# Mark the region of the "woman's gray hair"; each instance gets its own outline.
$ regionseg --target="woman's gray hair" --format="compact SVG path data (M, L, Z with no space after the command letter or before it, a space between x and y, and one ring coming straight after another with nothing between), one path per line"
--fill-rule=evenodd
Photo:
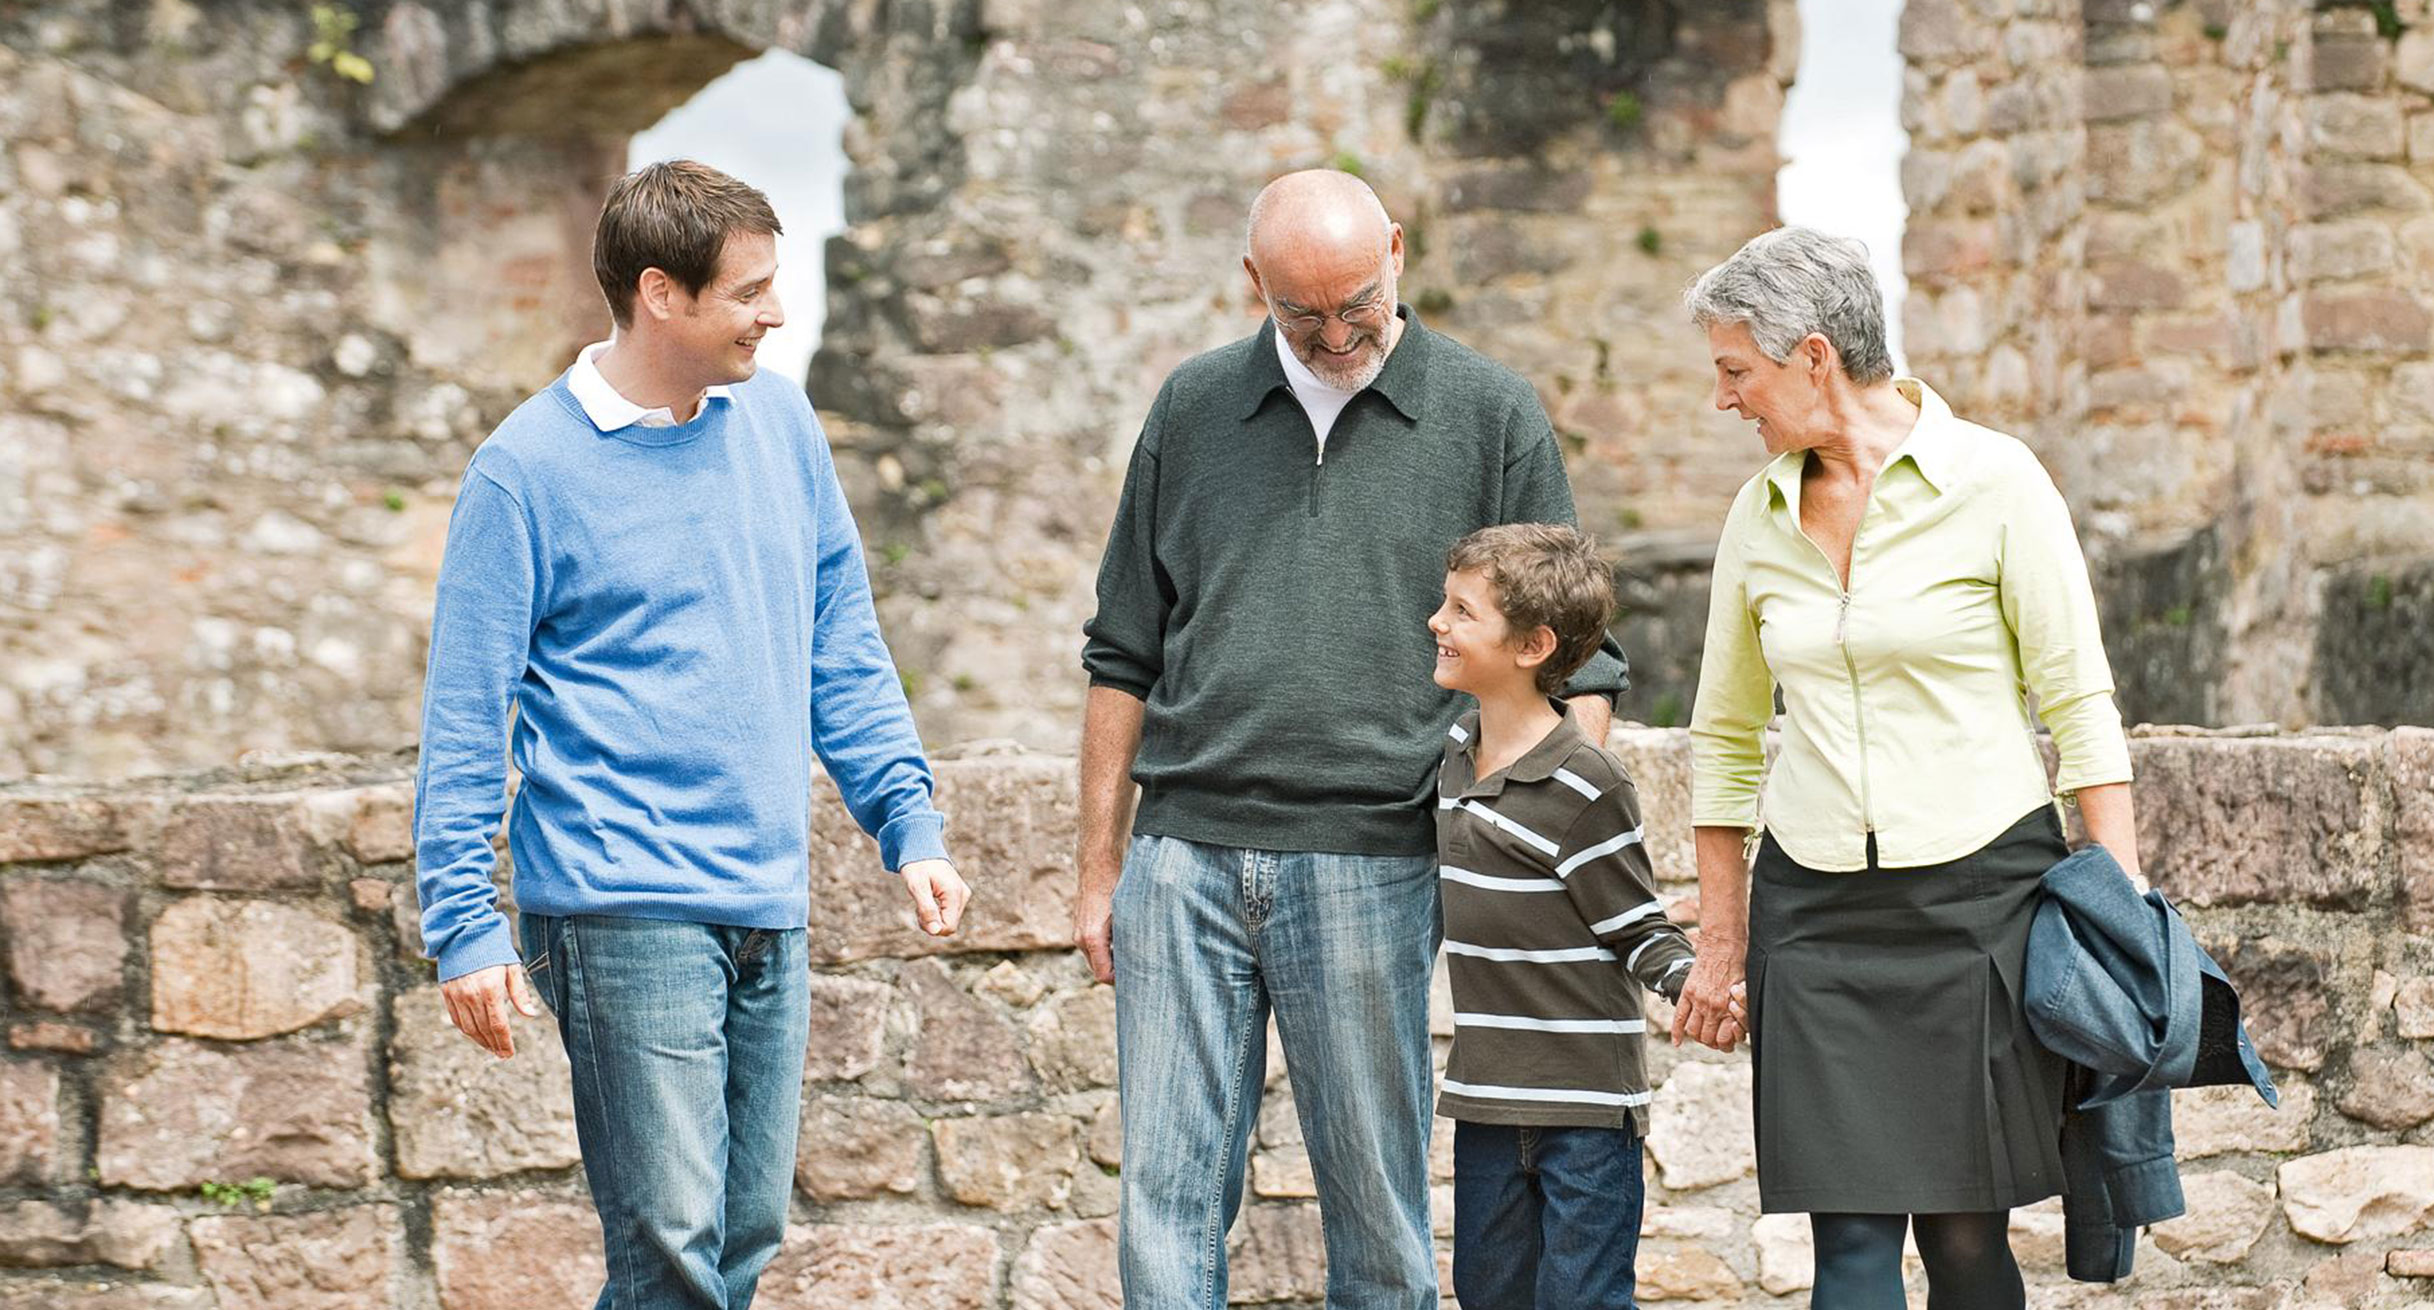
M1731 256L1698 277L1684 292L1684 304L1699 327L1746 323L1759 349L1770 359L1781 364L1810 333L1821 335L1838 350L1842 368L1855 384L1870 385L1889 380L1894 374L1885 334L1883 300L1864 245L1856 240L1830 236L1807 227L1787 226L1754 237Z

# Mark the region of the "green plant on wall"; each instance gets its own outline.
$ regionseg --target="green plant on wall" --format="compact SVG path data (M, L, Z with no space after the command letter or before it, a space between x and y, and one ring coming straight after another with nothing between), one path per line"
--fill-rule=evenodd
M352 49L352 38L360 23L360 17L351 10L334 4L316 3L309 7L316 37L306 53L311 63L328 66L335 75L360 84L368 84L374 80L375 70L370 61Z
M268 1177L257 1177L243 1182L227 1183L207 1180L199 1185L199 1191L203 1199L226 1208L235 1208L249 1204L258 1211L267 1212L271 1209L277 1185Z

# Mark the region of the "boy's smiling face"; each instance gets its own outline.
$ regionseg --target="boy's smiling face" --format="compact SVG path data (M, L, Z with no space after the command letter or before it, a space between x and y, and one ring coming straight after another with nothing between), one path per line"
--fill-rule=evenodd
M1465 570L1446 574L1443 603L1427 622L1437 646L1433 677L1441 687L1490 697L1517 684L1525 688L1533 685L1536 665L1546 657L1530 658L1532 643L1515 641L1498 603L1494 586L1483 571Z

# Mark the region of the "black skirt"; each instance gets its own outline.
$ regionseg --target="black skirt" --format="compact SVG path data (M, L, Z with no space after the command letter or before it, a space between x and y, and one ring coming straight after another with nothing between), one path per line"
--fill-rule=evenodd
M1865 872L1818 872L1794 863L1769 837L1754 862L1747 968L1760 1200L1764 1212L1938 1213L2010 1209L2061 1193L2058 1141L2065 1063L2035 1043L2020 1012L2026 947L2042 875L2068 852L2051 805L2034 810L1981 850L1950 863L1898 870L1877 867L1872 841Z

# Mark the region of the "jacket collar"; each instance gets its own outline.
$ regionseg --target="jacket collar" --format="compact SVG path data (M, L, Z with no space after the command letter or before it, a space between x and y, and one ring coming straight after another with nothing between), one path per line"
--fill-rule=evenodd
M1553 777L1578 748L1588 743L1575 710L1559 700L1550 698L1550 705L1561 713L1561 720L1547 735L1501 772L1482 779L1478 771L1481 737L1478 708L1469 709L1458 721L1463 736L1461 750L1469 769L1471 785L1464 792L1479 789L1490 795L1499 794L1506 784L1541 783Z
M1427 358L1434 336L1410 306L1398 303L1397 314L1403 321L1403 330L1377 378L1364 390L1380 396L1408 421L1419 422L1425 409L1427 382ZM1272 317L1264 319L1253 341L1238 382L1241 394L1238 411L1245 421L1255 416L1278 390L1291 391L1277 355L1276 325Z

